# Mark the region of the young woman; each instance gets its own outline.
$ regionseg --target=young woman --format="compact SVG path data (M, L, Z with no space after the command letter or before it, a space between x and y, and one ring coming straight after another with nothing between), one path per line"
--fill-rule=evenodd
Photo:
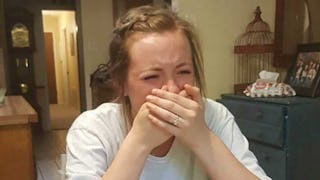
M114 37L110 45L110 58L109 65L112 78L118 90L118 95L117 103L105 103L93 110L85 112L78 117L68 132L67 141L67 179L121 179L125 180L132 179L174 180L191 179L197 180L206 179L269 179L259 166L255 157L248 149L248 142L237 126L232 115L223 105L204 97L203 60L198 40L190 24L167 9L161 9L149 6L143 6L131 10L118 21L114 33Z

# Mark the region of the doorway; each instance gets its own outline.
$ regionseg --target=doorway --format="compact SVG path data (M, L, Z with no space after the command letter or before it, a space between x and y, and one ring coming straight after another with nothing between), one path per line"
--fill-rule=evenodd
M75 11L46 10L42 10L42 14L45 50L45 54L47 73L47 77L49 96L49 106L50 124L52 130L59 129L68 129L76 117L76 116L80 114L79 73L78 64L77 39L76 40L77 28L75 18Z

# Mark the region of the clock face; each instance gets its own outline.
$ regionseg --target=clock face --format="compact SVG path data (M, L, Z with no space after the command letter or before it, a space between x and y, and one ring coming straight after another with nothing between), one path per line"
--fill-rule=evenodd
M23 24L21 23L17 23L12 27L11 31L12 47L19 48L23 48L30 47L29 35L29 31L27 27Z

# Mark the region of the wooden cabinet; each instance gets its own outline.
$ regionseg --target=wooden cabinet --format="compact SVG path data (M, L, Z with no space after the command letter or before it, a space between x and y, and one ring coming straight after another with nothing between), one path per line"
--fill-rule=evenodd
M255 154L260 164L269 176L276 180L291 179L289 180L300 179L320 179L319 163L320 161L320 98L289 97L285 98L252 98L241 95L225 94L218 101L225 105L232 113L235 117L236 121L244 135L249 139L250 149Z
M5 98L4 105L0 107L0 179L9 180L34 180L36 171L35 168L33 153L32 144L31 123L37 122L37 115L35 111L27 102L22 96L9 96Z

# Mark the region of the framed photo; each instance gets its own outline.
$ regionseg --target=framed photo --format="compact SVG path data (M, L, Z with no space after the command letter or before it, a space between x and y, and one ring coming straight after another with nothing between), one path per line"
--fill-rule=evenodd
M290 68L289 68L285 82L293 87L297 94L297 95L304 96L314 97L318 92L317 88L319 88L320 72L320 43L313 43L311 44L299 44L297 50L297 54Z

